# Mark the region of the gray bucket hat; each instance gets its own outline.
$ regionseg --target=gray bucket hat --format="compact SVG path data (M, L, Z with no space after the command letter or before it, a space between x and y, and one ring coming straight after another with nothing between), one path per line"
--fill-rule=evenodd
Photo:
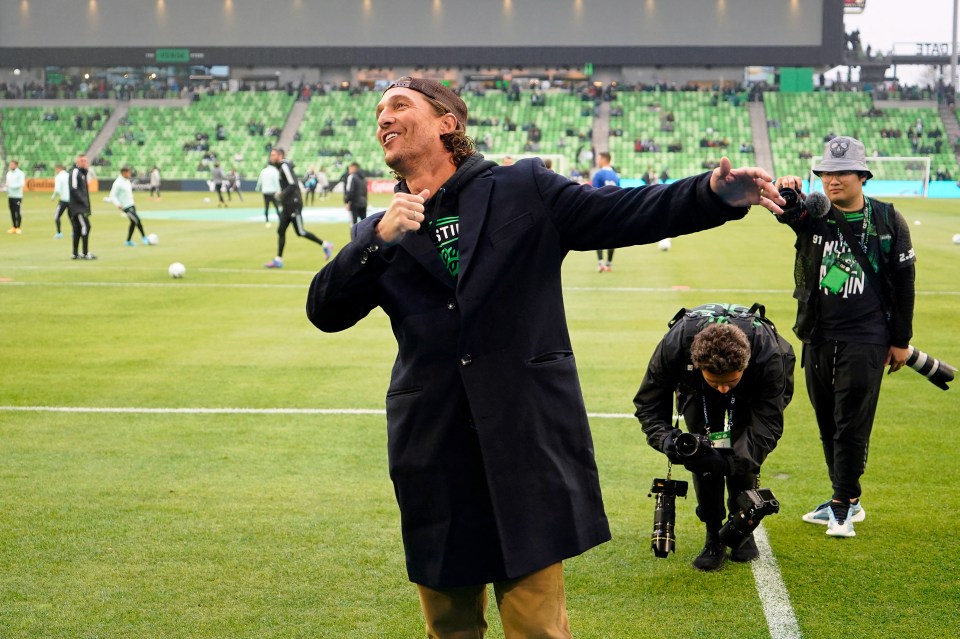
M864 144L856 138L845 136L838 136L826 143L822 160L812 168L813 173L818 176L824 172L856 171L866 173L868 178L872 178L874 174L867 168Z

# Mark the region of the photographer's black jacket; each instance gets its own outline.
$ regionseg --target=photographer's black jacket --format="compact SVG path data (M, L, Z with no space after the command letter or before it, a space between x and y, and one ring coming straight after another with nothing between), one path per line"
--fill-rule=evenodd
M730 318L730 322L742 329L750 341L751 357L740 381L728 395L734 397L732 436L733 453L733 474L757 474L766 457L776 446L783 432L783 413L793 396L795 359L792 348L769 322L759 322L751 318ZM673 325L656 348L634 400L637 416L650 446L662 452L664 438L673 429L674 393L677 414L683 415L686 431L702 434L706 432L703 403L704 393L719 394L707 386L700 371L691 366L690 347L694 337L703 325L702 320L686 317Z
M915 256L910 245L909 227L903 217L892 204L869 198L873 211L872 222L881 241L879 250L880 262L878 277L883 290L879 293L889 316L887 320L892 345L902 348L908 347L911 338L914 301ZM823 238L835 236L834 226L827 217L813 218L798 209L776 217L777 221L791 227L796 234L795 287L794 296L799 303L794 331L801 340L807 343L812 342L818 328L820 270L824 252ZM865 285L870 286L869 277Z

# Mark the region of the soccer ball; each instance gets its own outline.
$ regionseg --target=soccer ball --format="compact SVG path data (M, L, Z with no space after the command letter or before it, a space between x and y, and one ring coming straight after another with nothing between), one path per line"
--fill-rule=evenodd
M953 235L952 240L954 244L960 244L960 233Z
M158 235L154 233L152 233L147 235L147 240L150 245L157 245L159 241Z
M204 203L209 203L211 202L211 198L207 197L204 197L203 200Z
M183 278L186 272L186 268L183 264L178 262L175 262L170 265L168 269L168 273L171 278L178 279Z
M671 240L669 238L665 238L658 243L658 247L660 251L669 251L672 246Z

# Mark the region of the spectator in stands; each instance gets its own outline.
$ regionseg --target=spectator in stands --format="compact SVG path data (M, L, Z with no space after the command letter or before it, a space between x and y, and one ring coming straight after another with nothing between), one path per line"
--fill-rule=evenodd
M367 183L364 175L360 168L358 163L354 162L348 166L348 173L344 189L344 197L345 207L351 214L353 226L366 218L367 212Z
M276 196L280 189L280 175L278 170L272 163L268 163L261 171L258 178L255 190L262 193L264 204L265 227L270 228L269 212L270 206L272 203L279 220L280 214L279 206Z
M620 186L620 177L611 165L611 154L608 152L599 152L597 155L597 162L598 170L594 173L591 183L594 188L601 188L607 186ZM598 262L598 273L608 272L612 271L612 261L614 254L614 249L610 247L607 251L607 259L603 260L603 252L601 248L596 250Z
M72 241L72 259L96 260L96 256L89 251L89 243L91 207L87 181L89 168L89 160L85 154L79 154L71 171L68 183L70 199L68 212L73 230ZM78 251L82 244L82 251Z
M588 422L564 316L560 275L563 258L571 251L633 245L710 228L745 215L750 204L762 203L779 214L782 201L766 173L757 168L732 170L726 157L720 170L664 186L632 188L578 186L531 158L503 168L475 153L466 131L467 105L448 88L432 80L404 77L386 89L377 108L377 138L399 182L389 208L353 226L351 242L313 279L307 299L307 316L319 329L332 332L348 329L379 307L389 316L399 346L386 405L390 472L400 510L408 576L417 586L429 636L481 637L487 584L493 583L506 637L571 637L565 601L562 562L610 539Z
M19 167L19 162L15 158L9 161L9 169L6 174L5 182L7 191L9 212L11 216L12 226L6 233L19 235L22 233L21 228L22 217L21 210L24 188L26 181L26 177L23 171Z
M841 135L825 145L823 158L812 170L821 179L831 207L827 215L815 218L796 207L776 219L790 226L797 236L794 274L798 312L795 331L802 342L807 391L816 417L832 490L832 497L802 517L804 521L827 525L827 536L855 537L854 523L865 520L860 479L866 468L868 446L885 365L891 374L903 367L909 355L915 295L915 256L907 223L894 206L863 195L863 185L873 176L866 163L863 143L854 138ZM778 188L803 188L799 176L785 176L777 179Z

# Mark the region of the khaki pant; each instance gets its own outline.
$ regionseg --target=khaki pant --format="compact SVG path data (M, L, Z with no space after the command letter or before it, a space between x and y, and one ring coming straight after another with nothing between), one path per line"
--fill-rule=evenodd
M504 630L505 639L572 639L566 608L562 563L557 563L520 578L493 583L494 591ZM487 629L485 614L487 604L486 585L471 586L438 590L418 585L421 606L426 620L427 638L432 639L482 639Z

